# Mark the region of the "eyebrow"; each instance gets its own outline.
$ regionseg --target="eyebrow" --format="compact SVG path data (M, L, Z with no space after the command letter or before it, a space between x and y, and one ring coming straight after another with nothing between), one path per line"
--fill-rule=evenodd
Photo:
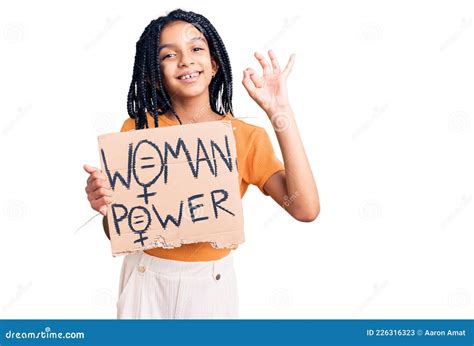
M162 49L166 48L171 47L176 47L176 45L171 43L167 44L164 44L159 46L158 50L158 54ZM205 37L199 36L201 37L195 37L190 40L188 44L194 43L195 41L202 40L204 42L206 42L204 38Z

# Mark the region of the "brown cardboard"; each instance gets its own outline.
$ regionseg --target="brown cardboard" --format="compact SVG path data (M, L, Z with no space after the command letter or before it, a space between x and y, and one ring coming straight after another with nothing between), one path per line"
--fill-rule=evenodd
M238 178L236 148L231 121L215 121L102 135L98 137L101 166L112 189L112 202L107 209L107 217L111 240L113 257L141 250L157 247L174 248L186 243L209 242L216 248L231 247L244 242L242 206ZM174 221L170 219L168 215L173 215Z

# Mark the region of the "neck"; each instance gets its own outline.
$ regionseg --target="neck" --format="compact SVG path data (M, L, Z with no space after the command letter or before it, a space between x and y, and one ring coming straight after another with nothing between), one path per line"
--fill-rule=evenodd
M210 104L209 97L205 98L193 98L183 100L182 98L179 102L174 102L173 105L174 110L183 124L188 123L192 123L211 120L217 116L215 115L221 116L211 110ZM168 117L172 119L177 120L175 116L171 110L167 114Z

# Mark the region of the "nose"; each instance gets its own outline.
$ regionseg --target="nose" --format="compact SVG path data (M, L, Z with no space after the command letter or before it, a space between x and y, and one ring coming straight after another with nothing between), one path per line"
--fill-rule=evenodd
M194 64L194 63L190 54L186 53L182 53L181 56L181 58L179 62L179 66L188 66Z

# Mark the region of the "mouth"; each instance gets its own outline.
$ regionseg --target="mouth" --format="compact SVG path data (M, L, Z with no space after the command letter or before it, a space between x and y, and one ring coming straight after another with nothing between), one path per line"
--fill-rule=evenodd
M197 71L192 73L183 75L179 77L177 77L178 80L182 82L189 83L196 81L202 73L202 71Z

